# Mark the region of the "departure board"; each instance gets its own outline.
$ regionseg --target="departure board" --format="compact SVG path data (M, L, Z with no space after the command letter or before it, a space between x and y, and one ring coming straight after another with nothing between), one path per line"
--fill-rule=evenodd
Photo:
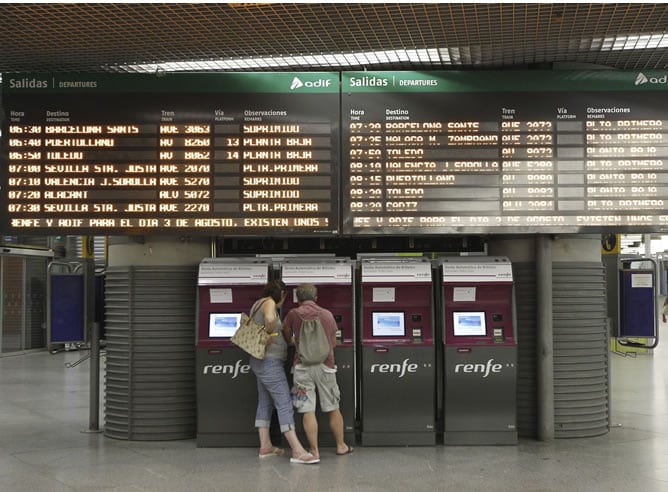
M668 71L641 72L601 70L597 71L348 72L342 73L343 232L350 234L495 232L514 233L548 232L653 231L668 229Z
M167 74L111 74L5 75L3 82L3 153L1 182L2 232L9 234L191 234L233 236L290 235L329 235L339 233L340 73L299 73Z
M3 234L189 234L231 236L307 236L408 234L608 232L647 232L668 230L668 79L665 71L536 71L264 73L6 75L3 81L2 161L0 165L0 229Z

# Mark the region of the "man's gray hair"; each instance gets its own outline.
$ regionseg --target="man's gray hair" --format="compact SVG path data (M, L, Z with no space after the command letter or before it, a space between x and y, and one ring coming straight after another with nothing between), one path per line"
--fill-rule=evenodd
M297 300L300 302L311 300L315 301L317 296L317 287L312 284L301 284L296 288L296 292Z

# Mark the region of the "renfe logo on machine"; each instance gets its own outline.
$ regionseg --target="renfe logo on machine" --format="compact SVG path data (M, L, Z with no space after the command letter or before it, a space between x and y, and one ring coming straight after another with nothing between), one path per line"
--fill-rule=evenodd
M392 364L388 363L376 364L372 364L370 372L372 373L376 372L381 373L399 373L399 378L401 378L408 372L412 373L416 373L418 368L418 363L410 363L408 358L403 361L403 364Z
M250 371L250 365L246 364L242 365L242 360L237 360L235 365L229 364L224 365L220 364L211 364L203 366L203 374L231 374L233 380L240 374L248 374Z
M500 373L504 365L500 363L494 363L494 359L489 359L485 364L479 363L475 363L457 364L456 363L454 373L466 373L483 374L482 378L486 378L492 373Z

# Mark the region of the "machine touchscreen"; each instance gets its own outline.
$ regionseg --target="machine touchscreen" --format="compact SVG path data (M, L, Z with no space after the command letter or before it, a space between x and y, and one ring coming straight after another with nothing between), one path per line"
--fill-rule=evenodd
M484 336L487 334L485 317L485 312L453 312L453 330L454 336Z
M405 337L405 321L403 312L372 312L372 335L375 337Z
M210 313L209 318L209 338L229 338L233 336L240 324L241 313Z

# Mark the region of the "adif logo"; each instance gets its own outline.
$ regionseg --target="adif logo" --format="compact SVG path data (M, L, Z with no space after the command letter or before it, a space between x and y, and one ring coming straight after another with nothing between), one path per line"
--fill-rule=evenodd
M250 366L247 364L242 365L242 360L237 360L235 365L230 364L224 365L215 365L213 364L205 365L203 369L203 374L212 374L216 375L221 374L231 374L233 380L240 374L248 374L250 371Z
M408 358L403 361L403 364L391 364L387 363L379 364L372 364L370 370L371 373L377 372L380 373L398 373L401 379L407 372L412 373L416 373L418 368L418 364L414 363L410 363Z
M489 359L485 364L479 363L456 364L454 372L457 373L464 373L483 374L482 378L486 378L492 373L496 374L500 373L503 368L503 364L499 363L494 363L494 359Z
M305 85L304 84L298 77L294 77L290 87L290 90L294 90L298 88L300 88Z
M302 87L313 88L318 88L329 87L331 84L331 80L327 79L319 79L315 81L308 81L304 82L297 77L294 77L292 82L290 86L290 90L294 90L298 89Z
M635 83L636 86L642 85L647 83L656 84L664 84L668 83L668 74L661 77L648 77L641 72L639 72L636 78Z

